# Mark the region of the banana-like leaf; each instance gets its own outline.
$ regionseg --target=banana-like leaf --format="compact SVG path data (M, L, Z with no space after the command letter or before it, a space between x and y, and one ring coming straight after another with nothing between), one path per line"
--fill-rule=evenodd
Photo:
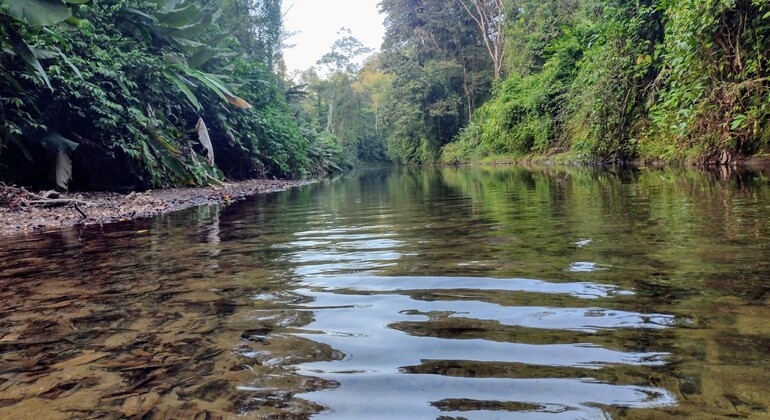
M39 140L40 145L46 149L54 153L62 153L69 154L77 148L80 145L64 137L59 133L54 131L47 134Z
M84 4L90 1L91 0L62 0L65 2L71 4L75 4L77 5Z
M53 47L58 53L58 54L80 79L83 80L83 77L80 71L69 59L64 53L62 50L57 47Z
M235 95L218 80L215 75L213 75L189 68L183 66L182 70L191 77L194 78L202 83L226 102L239 108L246 109L251 109L252 105Z
M9 73L4 70L0 69L0 75L13 86L16 90L20 92L24 91L24 89L18 81Z
M50 90L53 90L50 80L38 59L32 51L27 43L23 39L20 34L13 29L11 25L6 25L6 29L8 33L9 40L15 53L22 59L29 68L37 73L43 80Z
M214 167L214 152L213 147L207 127L203 119L200 117L196 125L196 129L198 134L199 141L204 148L206 149L207 153L207 158L210 165Z
M12 17L33 26L46 26L61 22L69 18L71 15L69 8L60 0L0 0L0 2L6 5L8 14Z
M166 10L166 11L174 9L180 2L180 0L156 0L155 2L160 10Z
M197 52L193 56L188 59L188 65L192 68L199 68L214 57L217 54L218 50L207 45L202 46L204 47L199 48Z
M211 27L213 19L210 14L204 14L199 20L189 25L174 28L170 28L165 31L168 35L186 39L194 38L202 34Z
M31 153L25 145L21 142L19 138L13 135L11 135L7 138L13 143L21 150L25 157L27 159L31 162L34 161L33 155Z
M196 4L192 3L181 8L172 10L165 12L158 12L156 15L161 23L172 28L180 28L191 25L197 22L201 16L201 10Z
M158 22L156 17L141 11L137 9L128 7L128 8L123 9L124 11L150 20L154 22Z
M163 74L167 79L175 84L186 97L196 111L200 111L202 107L198 99L190 89L187 85L184 80L176 74L166 71Z
M56 181L57 185L63 189L68 189L68 185L72 177L72 164L71 160L67 154L61 151L56 154L55 169L55 173Z
M187 67L180 68L188 75L193 78L199 81L217 95L226 103L227 99L223 92L219 89L206 77L204 73Z
M174 45L177 49L188 53L204 46L204 44L184 38L182 38L171 36L169 39Z
M229 89L224 86L224 84L217 79L216 76L204 73L201 72L205 78L207 78L213 86L220 90L228 103L242 109L251 109L253 106L241 98L240 98L233 94Z
M215 47L230 35L229 31L224 33L221 33L211 38L206 45L201 46L188 60L189 67L197 69L204 65L207 62L222 52Z
M244 109L251 109L253 106L249 103L241 98L236 96L228 96L227 99L228 103L239 108Z
M30 46L30 49L34 55L38 60L44 60L53 58L59 56L55 50L47 48L35 47Z
M143 142L148 146L160 157L160 163L176 177L180 181L187 184L193 184L192 179L189 172L185 168L181 161L177 157L180 153L169 143L159 135L149 126L145 126L146 131L155 142ZM162 147L158 147L158 143Z

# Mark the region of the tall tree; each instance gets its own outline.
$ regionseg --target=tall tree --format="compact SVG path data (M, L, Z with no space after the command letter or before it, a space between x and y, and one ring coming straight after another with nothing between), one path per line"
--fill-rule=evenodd
M481 37L494 65L494 71L495 79L500 79L505 53L506 35L504 31L505 26L508 15L513 9L512 7L506 7L505 3L511 0L453 0L465 10L478 26L481 33Z
M360 66L356 61L360 56L371 53L372 49L364 45L357 39L352 34L351 30L343 27L337 33L340 38L335 41L330 51L322 56L316 63L325 67L329 75L332 82L330 85L330 97L328 101L328 107L326 130L334 134L334 116L335 106L338 101L348 99L337 94L338 88L343 86L350 87L349 76L354 74L359 70ZM334 83L335 79L338 83Z
M470 119L476 108L488 95L494 75L494 68L477 25L459 3L434 0L383 0L379 7L385 15L386 35L383 46L382 69L393 77L392 93L384 108L383 119L389 134L388 150L392 158L401 163L433 162L437 159L441 147L449 142Z

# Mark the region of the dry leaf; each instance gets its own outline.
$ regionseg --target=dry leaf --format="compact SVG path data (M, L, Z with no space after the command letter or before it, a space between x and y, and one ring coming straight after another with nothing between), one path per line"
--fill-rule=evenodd
M90 363L103 358L109 355L109 353L99 352L87 352L77 357L53 365L52 368L64 368L78 366Z
M66 307L71 305L73 301L63 301L59 302L46 305L42 305L38 308L43 309L56 309Z
M236 96L226 96L228 103L239 108L246 109L251 109L252 105L241 98Z
M140 398L137 396L133 396L126 399L122 405L121 410L123 414L129 417L135 416L142 413L142 406Z
M214 152L213 148L207 127L203 119L199 118L196 127L200 144L206 149L207 153L207 158L210 165L214 166Z
M56 182L59 187L66 190L68 189L68 184L72 177L72 163L70 158L63 152L58 152L56 156L55 167Z
M0 340L0 342L2 342L17 341L20 337L20 333L13 333L3 336Z

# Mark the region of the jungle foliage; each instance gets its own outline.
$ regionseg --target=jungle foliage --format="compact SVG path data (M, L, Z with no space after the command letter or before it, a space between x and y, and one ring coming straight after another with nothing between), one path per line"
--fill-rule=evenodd
M403 163L434 162L439 156L448 163L482 159L502 155L520 157L531 154L561 154L570 160L616 161L638 158L726 163L738 157L770 152L770 69L770 2L766 0L494 0L383 0L380 7L386 14L387 35L384 46L383 69L394 77L392 99L385 108L390 135L388 149L395 160ZM504 22L503 68L496 72L495 60L478 47L500 39L500 32L489 25L481 32L473 11L492 7L499 4L493 23Z
M471 2L434 0L382 0L379 8L385 15L386 34L381 57L381 69L392 78L391 92L383 108L383 120L387 127L388 136L387 149L392 161L402 164L437 162L442 147L451 141L470 120L474 112L488 97L494 79L495 67L483 33L471 14L465 9Z
M42 185L56 183L60 187L93 188L147 188L183 185L207 185L224 179L267 176L298 177L324 172L324 159L332 152L325 140L306 135L297 122L280 76L282 31L281 0L0 0L0 175L4 181Z
M342 28L338 33L339 38L317 62L315 66L297 75L299 85L307 94L299 101L297 113L306 131L326 143L330 151L323 165L330 170L342 170L354 167L367 167L389 165L390 161L385 151L385 133L382 128L382 105L390 93L391 79L380 70L380 57L354 37L350 29Z

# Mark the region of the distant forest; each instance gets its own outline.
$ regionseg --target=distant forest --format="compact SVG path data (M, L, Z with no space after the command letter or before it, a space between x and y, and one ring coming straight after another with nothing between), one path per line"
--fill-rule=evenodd
M546 155L556 160L612 162L634 159L728 163L738 158L770 153L770 70L770 0L659 0L655 1L529 0L381 0L379 7L385 18L386 36L381 52L372 55L345 27L315 67L294 75L287 72L280 53L289 36L282 26L281 0L0 0L0 178L4 182L78 189L155 188L183 185L207 185L229 179L264 177L317 177L359 166L470 162Z

